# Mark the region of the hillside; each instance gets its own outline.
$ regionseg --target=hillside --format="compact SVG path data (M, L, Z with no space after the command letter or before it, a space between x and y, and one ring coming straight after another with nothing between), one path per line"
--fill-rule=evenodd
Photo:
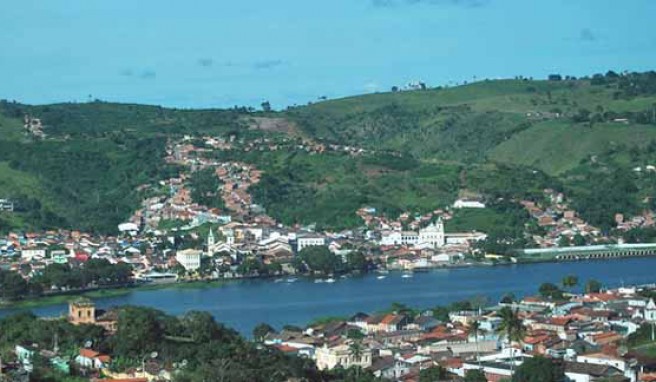
M269 152L222 151L221 159L252 163L265 172L261 182L252 188L255 201L265 206L270 215L287 224L315 222L325 228L346 228L361 224L354 210L368 204L390 214L411 211L421 212L447 206L462 193L481 194L487 199L540 199L544 187L565 191L584 218L603 228L610 228L615 211L633 214L649 207L656 183L649 174L631 171L656 162L656 73L607 74L580 79L525 80L487 80L457 87L373 94L321 102L280 112L257 112L244 108L229 110L180 110L149 106L99 102L34 106L0 102L0 198L17 199L17 214L0 213L0 229L68 227L109 233L138 206L144 196L137 187L176 175L179 169L163 162L166 142L184 136L233 136L241 142L263 137L275 140L284 137L327 144L338 143L368 150L366 155L355 156L335 153L317 155L300 150ZM502 205L486 216L462 216L456 221L460 230L500 226L508 206ZM24 115L40 119L46 138L41 140L23 132ZM510 227L500 227L501 233L516 230L521 218Z

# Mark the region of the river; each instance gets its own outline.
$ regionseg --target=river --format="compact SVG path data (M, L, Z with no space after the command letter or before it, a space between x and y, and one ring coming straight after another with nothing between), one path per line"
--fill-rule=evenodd
M449 269L438 269L423 273L416 273L410 278L403 278L402 273L392 272L383 279L379 279L376 274L339 279L334 283L316 283L308 279L300 279L294 283L278 282L267 280L248 280L229 282L224 285L210 288L171 288L152 290L137 290L119 297L110 297L96 300L97 306L101 308L128 304L154 307L171 314L178 315L191 310L209 311L220 321L248 336L255 325L264 321L278 328L286 324L303 325L318 317L329 316L347 316L360 311L373 312L388 308L395 301L414 307L425 308L478 296L486 296L492 299L498 299L506 293L511 292L519 296L535 293L542 282L558 283L565 275L574 274L578 276L581 284L591 278L599 280L606 286L615 286L656 282L656 257L644 257L618 260L592 261ZM30 309L37 315L50 316L64 314L67 308L63 303ZM14 313L19 309L2 309L0 316Z

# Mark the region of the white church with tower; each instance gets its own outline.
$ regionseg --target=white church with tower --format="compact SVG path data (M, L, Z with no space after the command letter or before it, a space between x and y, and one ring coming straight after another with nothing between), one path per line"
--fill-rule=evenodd
M428 245L429 247L436 248L443 247L446 243L446 239L444 229L444 224L440 217L436 222L432 223L416 232L417 231L389 231L383 232L380 244L393 246L400 245L408 246L423 245Z

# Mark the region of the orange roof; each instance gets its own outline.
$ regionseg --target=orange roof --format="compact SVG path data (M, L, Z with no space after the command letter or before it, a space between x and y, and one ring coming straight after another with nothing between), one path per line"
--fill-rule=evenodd
M591 300L604 301L610 301L614 300L618 298L618 296L613 294L607 293L590 293L585 296Z
M571 319L572 318L564 316L566 317L554 317L550 318L548 322L551 324L561 326L567 325L571 320Z
M277 349L285 353L294 353L298 352L298 349L291 346L281 344L275 346Z
M381 320L381 324L390 324L396 317L396 316L392 314L388 314Z
M79 351L80 356L87 358L94 358L99 356L101 354L91 349L89 349L84 348Z
M539 335L537 336L530 336L525 338L523 342L527 344L531 344L532 345L540 343L549 339L551 337L547 335Z

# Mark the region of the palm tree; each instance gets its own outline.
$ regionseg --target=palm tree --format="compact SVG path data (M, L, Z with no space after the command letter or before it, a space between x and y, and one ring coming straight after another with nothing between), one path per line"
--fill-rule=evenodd
M363 349L362 344L360 340L355 340L349 345L349 349L352 355L354 360L356 360L356 362L360 363L362 355L363 355ZM356 377L359 377L359 372L361 368L359 365L356 365Z
M470 329L474 334L475 338L476 350L476 356L479 367L479 369L481 365L480 362L480 357L479 350L478 337L480 326L480 322L478 321L473 321L470 325Z
M522 321L518 316L518 310L513 310L509 307L504 307L498 312L502 320L499 326L498 331L507 337L509 347L511 347L511 372L513 371L514 365L514 351L512 348L512 342L522 340L524 333L524 329Z

